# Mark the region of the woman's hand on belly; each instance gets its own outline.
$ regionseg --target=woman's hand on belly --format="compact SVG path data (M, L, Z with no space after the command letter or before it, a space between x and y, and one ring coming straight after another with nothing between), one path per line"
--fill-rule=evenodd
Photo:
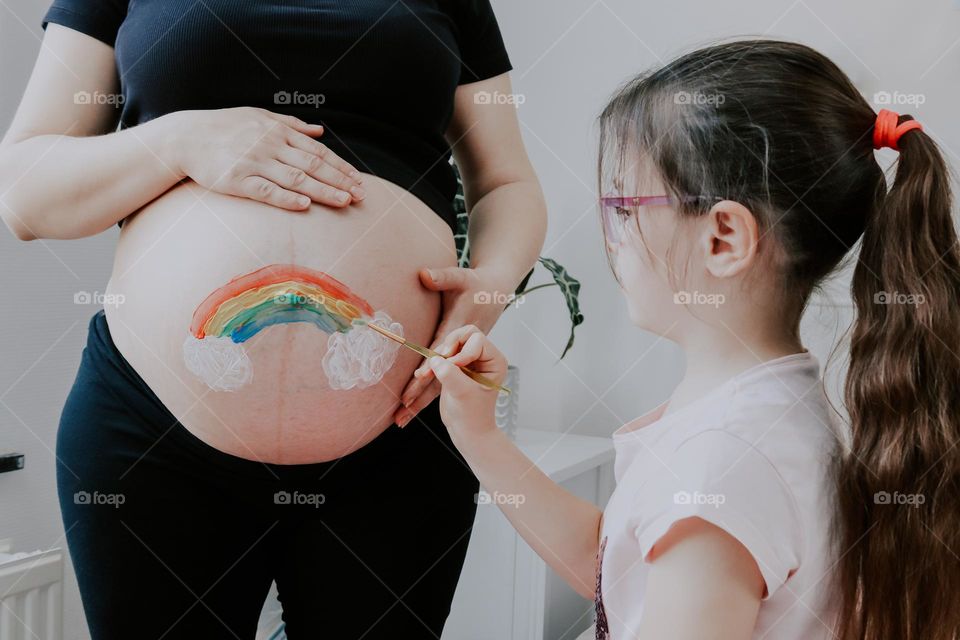
M247 198L292 211L307 211L311 201L333 207L344 207L365 197L361 174L352 166L315 139L325 131L321 125L307 123L297 118L251 107L240 107L216 110L182 111L172 115L179 119L176 128L182 137L176 147L181 150L177 158L177 169L182 176L190 178L203 187L220 193Z
M513 299L514 290L506 286L494 275L480 268L447 267L439 269L421 269L419 275L425 289L442 293L443 316L434 336L431 348L437 350L452 331L467 325L473 325L485 333L493 327L505 308ZM415 372L401 396L402 406L395 412L394 419L398 426L403 427L440 394L440 386L428 363L424 362Z

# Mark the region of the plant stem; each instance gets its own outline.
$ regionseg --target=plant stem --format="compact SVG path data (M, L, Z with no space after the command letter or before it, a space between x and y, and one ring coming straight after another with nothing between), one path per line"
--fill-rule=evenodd
M547 283L536 286L522 292L516 297L526 296L528 294L538 289L555 286L559 286L555 282L553 283Z

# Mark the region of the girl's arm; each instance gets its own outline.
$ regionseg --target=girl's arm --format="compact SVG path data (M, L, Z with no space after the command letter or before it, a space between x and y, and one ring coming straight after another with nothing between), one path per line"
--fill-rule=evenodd
M506 378L507 360L476 327L466 326L452 332L437 350L448 358L432 357L427 363L442 385L440 410L452 440L511 523L536 552L582 596L592 598L595 585L595 568L601 514L597 507L570 494L543 474L495 425L494 410L497 392L482 386L463 374L458 367L467 366L500 383ZM634 636L643 640L668 637L677 640L747 640L753 636L765 582L755 558L731 533L697 516L678 520L650 549L646 557L635 560L649 564L643 619Z
M496 425L491 414L488 421L471 426L457 435L451 430L452 438L485 489L518 532L540 557L584 598L593 599L601 512L595 505L572 494L548 477L516 447Z
M756 560L742 544L721 528L700 518L692 517L677 522L654 546L648 555L649 571L644 603L644 611L636 637L641 639L668 638L672 640L748 640L753 638L764 585ZM775 629L770 635L777 636Z
M40 54L13 122L0 144L0 216L17 237L24 240L43 238L68 239L92 235L105 230L188 177L207 188L294 210L306 210L312 200L334 206L350 204L356 182L350 166L311 137L322 134L322 127L260 109L245 108L171 113L139 126L112 133L118 124L119 83L113 48L87 35L51 22L45 32Z
M497 392L481 386L460 372L455 365L467 365L501 383L505 376L507 363L503 356L476 327L469 325L452 331L438 350L441 354L454 353L449 359L434 358L429 361L429 367L443 385L440 406L442 415L453 442L463 455L483 486L527 543L583 597L593 599L601 512L596 506L571 494L549 478L513 444L495 424L494 413Z

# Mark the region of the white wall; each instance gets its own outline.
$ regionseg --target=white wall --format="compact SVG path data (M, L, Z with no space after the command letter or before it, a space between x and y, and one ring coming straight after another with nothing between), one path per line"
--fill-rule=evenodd
M584 283L581 298L586 321L580 328L575 348L562 363L556 362L568 331L563 302L554 290L539 291L506 315L493 336L522 369L521 422L526 427L605 435L631 417L665 399L684 367L675 347L629 327L616 286L606 269L594 206L594 120L612 89L625 77L696 44L727 35L765 35L799 40L817 47L840 63L869 96L879 90L924 94L926 103L910 110L942 144L954 163L960 165L960 130L955 115L960 89L960 7L947 0L925 0L922 12L908 13L903 4L889 0L771 0L639 2L635 0L493 0L514 62L516 90L527 98L520 111L524 136L547 193L551 224L544 253L558 260ZM92 307L73 305L74 292L103 290L108 276L115 231L82 241L21 244L0 230L0 285L3 295L0 335L0 448L26 453L26 470L0 476L0 538L13 538L18 549L65 545L55 499L53 446L59 411L75 372ZM0 1L0 129L9 123L39 46L40 18L49 3L36 0ZM804 324L807 344L823 361L850 314L843 283L836 286L838 304L818 305ZM66 594L66 626L69 638L86 638L72 573Z

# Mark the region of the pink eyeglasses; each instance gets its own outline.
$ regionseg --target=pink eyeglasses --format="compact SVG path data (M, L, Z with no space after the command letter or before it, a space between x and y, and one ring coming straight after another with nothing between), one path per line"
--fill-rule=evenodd
M637 207L644 206L670 206L675 207L683 203L702 201L711 202L720 202L723 198L698 195L690 195L678 197L666 195L658 195L656 196L604 196L600 198L601 212L605 235L608 242L619 244L622 240L627 223L635 212Z

